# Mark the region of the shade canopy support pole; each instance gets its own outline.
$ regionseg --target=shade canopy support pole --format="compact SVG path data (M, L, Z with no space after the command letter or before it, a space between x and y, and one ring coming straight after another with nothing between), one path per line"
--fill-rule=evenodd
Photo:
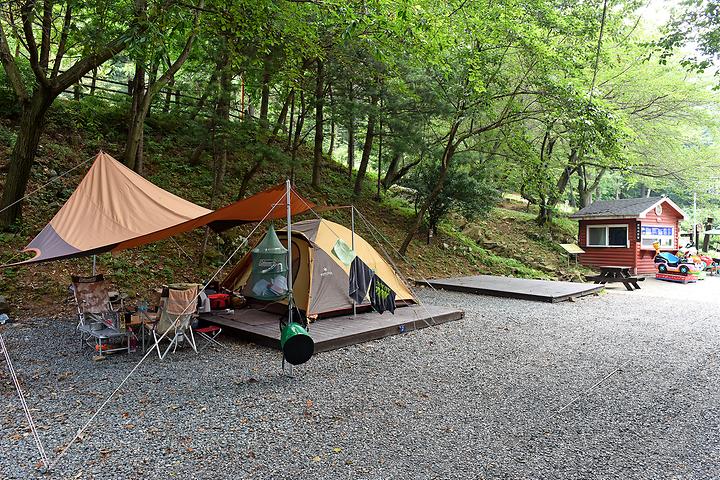
M351 249L355 252L355 210L354 205L351 205ZM357 306L354 298L352 299L353 311L353 317L355 317L357 313Z
M288 286L288 324L292 322L293 316L293 284L292 247L292 229L291 225L292 221L291 208L291 184L290 179L286 179L286 205L287 227L287 243L288 265L287 288ZM290 377L294 377L293 365L289 362L288 374Z

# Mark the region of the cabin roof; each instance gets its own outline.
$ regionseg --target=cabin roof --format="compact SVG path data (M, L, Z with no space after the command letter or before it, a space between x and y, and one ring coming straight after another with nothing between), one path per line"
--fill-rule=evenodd
M602 219L625 218L644 218L648 212L654 210L657 205L664 203L669 204L673 209L677 211L681 218L687 218L686 214L673 202L668 197L644 197L642 198L635 198L597 201L573 214L569 218L578 219Z

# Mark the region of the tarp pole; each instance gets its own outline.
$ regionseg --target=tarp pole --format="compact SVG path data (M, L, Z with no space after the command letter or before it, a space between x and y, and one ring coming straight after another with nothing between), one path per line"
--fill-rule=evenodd
M293 314L292 310L293 308L293 295L292 274L293 270L292 263L292 250L291 207L291 186L290 179L286 179L286 204L287 226L287 240L288 262L288 275L287 279L288 293L288 324L292 322ZM293 365L289 363L289 376L293 377Z
M351 205L351 248L354 252L355 248L355 212L354 205ZM357 312L356 309L357 305L353 297L352 301L353 309L353 316L355 317Z

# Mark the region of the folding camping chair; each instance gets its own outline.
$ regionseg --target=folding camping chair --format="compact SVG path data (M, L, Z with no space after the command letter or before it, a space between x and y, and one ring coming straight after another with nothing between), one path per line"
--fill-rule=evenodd
M221 348L225 347L215 339L222 333L222 328L216 325L212 325L193 329L194 334L196 334L207 342L198 350L201 351L208 346L213 346Z
M198 284L173 284L164 289L159 306L159 321L151 327L155 342L154 347L157 351L159 359L163 360L172 347L174 353L179 344L186 340L194 351L198 352L191 326L191 322L197 311L198 289ZM170 342L163 352L160 347L160 342L163 337Z
M100 356L112 352L126 350L130 352L130 344L129 337L132 333L122 328L121 319L123 308L122 300L120 304L120 310L116 311L113 307L110 298L108 286L102 274L89 277L72 276L72 289L77 309L78 319L77 329L80 333L81 347L87 345L95 349ZM118 339L126 339L126 346L116 347L110 347L110 342Z

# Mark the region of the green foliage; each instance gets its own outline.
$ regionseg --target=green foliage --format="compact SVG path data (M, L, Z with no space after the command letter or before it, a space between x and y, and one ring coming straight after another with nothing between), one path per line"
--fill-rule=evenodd
M437 234L437 225L453 211L462 215L466 220L473 220L487 212L498 201L498 192L488 183L488 176L485 172L471 169L470 164L458 162L448 172L443 189L430 200L430 205L427 211L427 221L430 229ZM439 163L430 161L422 163L405 182L406 186L415 189L416 193L414 201L416 209L429 199L440 173Z

